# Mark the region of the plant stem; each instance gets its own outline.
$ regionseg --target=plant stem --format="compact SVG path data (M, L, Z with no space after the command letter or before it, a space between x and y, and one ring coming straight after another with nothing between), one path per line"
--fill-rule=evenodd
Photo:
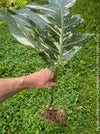
M56 66L55 68L54 77L53 81L56 82L57 82L58 78L58 74L60 69L60 66ZM48 107L51 107L53 102L54 93L55 91L55 87L52 87L51 98L51 99L50 103Z

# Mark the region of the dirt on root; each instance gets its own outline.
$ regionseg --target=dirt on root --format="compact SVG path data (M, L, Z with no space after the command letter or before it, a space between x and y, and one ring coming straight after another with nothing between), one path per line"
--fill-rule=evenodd
M51 107L46 109L44 111L38 115L40 117L47 120L50 124L57 123L57 125L64 124L66 125L67 123L66 119L65 110L64 109L60 110L57 109L59 108L55 108Z

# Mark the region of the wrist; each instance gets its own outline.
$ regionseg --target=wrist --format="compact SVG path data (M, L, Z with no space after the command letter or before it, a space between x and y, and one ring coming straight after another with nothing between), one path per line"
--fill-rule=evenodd
M28 76L22 76L22 79L21 77L23 84L23 89L34 88L35 88L35 76L32 75L32 78L31 75L26 75Z
M22 77L13 78L15 79L15 90L20 90L20 91L25 89L26 88L24 82L24 76L20 76Z

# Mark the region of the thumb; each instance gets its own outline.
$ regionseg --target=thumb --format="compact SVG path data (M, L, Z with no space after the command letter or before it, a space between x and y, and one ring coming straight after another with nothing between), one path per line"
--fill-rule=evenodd
M50 82L49 85L50 87L55 86L56 86L56 83L54 82Z

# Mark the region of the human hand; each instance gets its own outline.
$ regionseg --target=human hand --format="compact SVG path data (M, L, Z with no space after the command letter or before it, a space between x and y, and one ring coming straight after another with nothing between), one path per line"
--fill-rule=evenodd
M43 69L30 75L26 76L25 77L25 84L27 87L28 88L38 88L38 89L42 88L46 88L54 86L56 86L56 83L52 81L54 77L54 73L47 68L46 68L44 69Z

